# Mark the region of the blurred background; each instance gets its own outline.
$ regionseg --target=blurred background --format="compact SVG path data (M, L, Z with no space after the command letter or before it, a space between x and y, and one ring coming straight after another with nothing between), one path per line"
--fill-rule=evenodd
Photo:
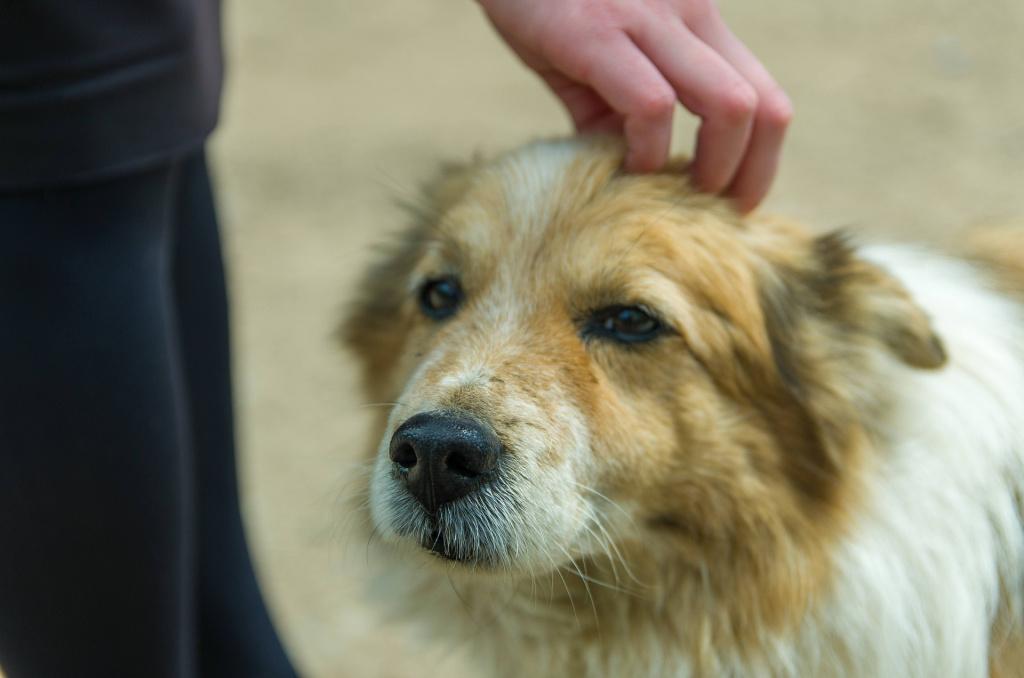
M537 137L568 133L568 118L537 79L509 54L471 0L228 0L226 10L229 62L226 108L214 145L233 294L244 501L253 552L270 603L292 654L309 676L409 677L442 674L455 678L473 675L458 649L423 647L402 625L378 612L366 590L371 566L364 541L350 536L341 497L357 463L373 446L351 359L332 343L331 334L357 275L372 255L372 247L405 222L396 200L410 196L441 160L497 151ZM1024 213L1024 4L1018 0L772 0L719 0L729 25L761 59L793 98L796 110L778 182L765 209L796 217L820 229L842 227L871 238L940 240L965 224ZM688 153L695 125L680 111L674 147Z

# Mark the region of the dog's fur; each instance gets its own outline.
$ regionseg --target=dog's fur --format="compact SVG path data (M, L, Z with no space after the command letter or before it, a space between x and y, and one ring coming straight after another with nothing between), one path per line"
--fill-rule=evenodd
M839 676L874 677L1024 675L1024 306L1024 228L987 232L956 258L913 247L854 247L841 235L814 236L794 223L761 217L739 218L724 202L689 190L680 169L634 177L620 172L621 148L608 139L536 143L491 161L450 168L428 190L428 204L399 246L369 273L342 332L362 361L366 389L373 401L394 404L380 422L381 441L366 488L367 521L391 554L393 598L432 629L474 649L494 674L510 676ZM504 447L499 480L444 508L431 519L396 480L387 444L396 427L416 413L440 408L468 413L494 427ZM651 342L629 345L581 337L581 324L595 308L642 304L671 329ZM457 276L466 299L453 318L437 322L420 313L415 299L423 281L439 275ZM439 530L456 550L458 563L442 560L424 548Z

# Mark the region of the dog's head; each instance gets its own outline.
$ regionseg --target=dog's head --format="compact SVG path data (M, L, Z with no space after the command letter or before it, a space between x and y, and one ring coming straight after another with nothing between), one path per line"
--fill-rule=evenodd
M536 573L634 540L692 558L742 558L742 544L769 551L780 541L819 540L821 530L834 529L850 496L866 419L885 405L864 375L879 360L932 369L944 363L943 351L926 318L893 277L861 260L840 236L815 237L783 223L743 221L722 201L692 192L679 169L636 177L620 172L621 149L610 140L540 142L487 163L451 168L428 190L429 204L399 247L369 273L342 331L345 339L361 358L366 389L374 401L394 404L386 418L369 485L369 504L375 528L387 539L477 568Z

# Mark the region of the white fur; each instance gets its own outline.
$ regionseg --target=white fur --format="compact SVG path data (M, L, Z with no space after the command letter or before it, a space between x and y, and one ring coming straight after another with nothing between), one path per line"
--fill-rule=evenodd
M537 243L537 231L546 229L557 206L553 198L557 189L565 180L566 170L577 158L582 144L577 140L563 140L555 142L534 143L514 151L499 170L508 211L515 214L516 232L525 240Z
M894 408L875 426L882 462L867 471L868 498L851 534L840 546L835 561L839 582L832 596L806 622L790 651L796 659L814 657L816 665L796 665L795 675L906 676L987 676L991 630L1004 581L1019 618L1024 572L1024 529L1014 498L1024 492L1024 315L1021 308L990 290L979 272L960 262L910 248L880 247L862 253L898 277L932 318L935 329L946 345L950 363L938 372L914 371L892 361L883 361L878 375L895 391ZM841 663L839 652L853 660Z
M872 378L882 380L894 390L893 409L873 427L882 461L866 471L867 497L852 530L835 551L836 585L793 636L772 639L763 658L742 658L720 652L716 674L735 676L833 676L893 678L976 677L988 675L991 633L1002 595L1020 624L1024 598L1024 524L1014 499L1024 496L1024 310L990 289L982 273L962 263L909 247L868 248L863 254L899 278L930 316L948 351L950 362L942 371L918 371L880 354ZM621 667L630 673L595 672L591 675L691 676L687 660L660 646L652 638L646 666Z

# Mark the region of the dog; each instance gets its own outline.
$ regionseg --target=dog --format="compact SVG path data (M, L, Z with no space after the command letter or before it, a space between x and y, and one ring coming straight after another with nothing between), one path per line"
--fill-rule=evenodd
M447 167L431 185L413 226L366 275L340 333L358 357L368 398L385 405L363 492L365 519L387 556L388 597L440 638L470 648L489 676L684 677L688 676L906 677L1024 676L1024 227L979 230L955 256L912 246L857 246L841 233L818 235L780 218L738 215L726 201L690 189L680 162L657 174L630 175L621 171L623 148L608 138L535 142L494 159Z

